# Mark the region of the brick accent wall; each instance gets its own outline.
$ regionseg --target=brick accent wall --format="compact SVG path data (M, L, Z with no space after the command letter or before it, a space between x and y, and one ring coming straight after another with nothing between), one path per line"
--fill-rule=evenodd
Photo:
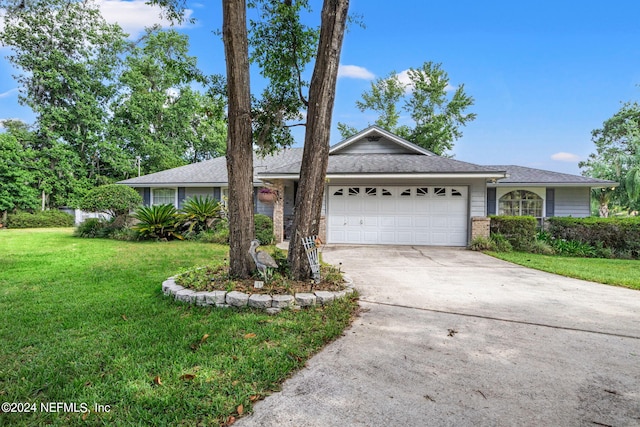
M490 234L490 218L486 217L471 217L471 238L472 240L477 237L484 237L489 238Z
M319 226L319 237L323 243L327 243L326 236L326 220L325 216L321 216Z
M278 196L273 206L273 228L275 236L276 243L282 242L284 238L284 185L282 181L277 181L270 187L277 191Z

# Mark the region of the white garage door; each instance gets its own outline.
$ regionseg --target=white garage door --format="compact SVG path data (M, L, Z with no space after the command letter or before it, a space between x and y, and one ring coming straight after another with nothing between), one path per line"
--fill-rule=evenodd
M467 245L468 203L468 187L462 186L330 186L328 197L328 242L333 243L421 245L450 246L463 246Z

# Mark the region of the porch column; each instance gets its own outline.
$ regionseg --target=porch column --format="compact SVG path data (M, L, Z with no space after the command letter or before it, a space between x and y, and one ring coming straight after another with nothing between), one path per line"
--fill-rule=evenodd
M471 217L471 239L478 237L490 238L490 226L491 220L487 217Z
M274 203L273 210L273 229L276 243L281 243L284 239L284 185L283 181L279 180L278 181L274 181L270 187L277 192L277 197Z

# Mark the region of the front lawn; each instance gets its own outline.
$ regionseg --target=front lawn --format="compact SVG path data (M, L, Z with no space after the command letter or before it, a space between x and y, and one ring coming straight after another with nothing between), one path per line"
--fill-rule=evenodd
M306 360L328 342L341 335L357 308L356 301L344 299L327 307L298 311L284 311L274 317L259 311L205 308L179 304L161 295L161 282L168 277L193 266L221 262L227 255L227 247L196 242L122 242L111 240L74 238L71 229L27 230L0 231L0 398L2 402L30 403L31 413L0 413L0 425L220 425L251 410L253 402L278 389L282 381L304 365ZM90 412L82 413L85 404Z
M567 257L542 255L519 252L488 252L493 256L517 264L536 269L570 277L606 284L626 287L640 290L640 261L632 260Z

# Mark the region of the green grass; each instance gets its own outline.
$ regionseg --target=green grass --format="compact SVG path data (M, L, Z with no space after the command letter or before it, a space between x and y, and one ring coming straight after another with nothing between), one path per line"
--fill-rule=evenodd
M240 404L244 413L251 411L253 401L278 389L280 384L326 343L342 334L358 305L354 300L343 299L326 308L283 312L276 316L269 316L259 311L205 308L179 304L162 295L161 282L169 276L195 265L222 261L227 254L226 246L189 242L142 243L73 238L71 229L0 230L0 391L0 402L35 402L39 411L30 414L0 413L0 425L218 425L237 415ZM95 404L109 406L110 412L70 413L48 413L40 411L40 405L53 402L86 403L91 410Z
M493 256L513 263L532 268L565 276L575 278L606 284L625 287L640 290L640 261L632 260L587 258L552 256L518 252L488 252Z

